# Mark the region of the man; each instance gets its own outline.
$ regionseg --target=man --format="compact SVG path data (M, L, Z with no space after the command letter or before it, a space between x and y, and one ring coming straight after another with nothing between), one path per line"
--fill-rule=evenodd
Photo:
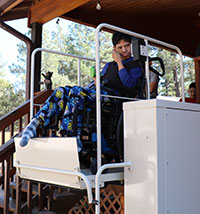
M102 72L102 76L101 81L108 80L108 85L110 86L114 86L123 91L128 93L129 95L130 93L133 98L137 93L137 89L138 81L142 76L142 68L139 62L135 62L133 61L133 57L131 57L131 37L127 35L117 32L116 31L113 35L112 39L113 45L112 57L114 61L106 64Z
M82 116L80 113L77 117L78 127L76 131L74 131L73 126L73 117L76 109L82 110L85 102L95 102L95 96L96 92L94 87L89 87L83 88L78 86L70 87L66 86L57 88L47 100L44 105L24 130L20 144L21 146L25 146L28 142L30 138L36 136L36 130L39 125L45 127L47 126L55 115L63 115L63 117L60 129L60 133L64 136L76 136L78 145L80 152L82 145L80 138L81 132L81 128ZM102 82L108 80L106 87L116 88L110 90L117 95L119 89L134 96L137 92L137 86L138 82L142 76L142 69L139 63L133 62L133 58L131 56L131 37L127 35L118 32L114 32L112 39L113 45L112 57L114 61L106 64L104 68L103 68L101 80ZM108 91L104 90L102 86L101 91L102 94L108 94ZM101 98L105 100L108 98Z

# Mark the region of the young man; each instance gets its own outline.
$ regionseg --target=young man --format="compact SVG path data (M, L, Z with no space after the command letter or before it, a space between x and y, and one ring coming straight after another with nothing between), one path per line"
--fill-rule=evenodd
M71 136L76 136L79 149L80 151L82 147L81 139L80 141L81 129L82 115L78 115L77 118L78 127L75 133L73 127L73 120L74 112L77 107L81 111L83 108L85 102L95 102L95 96L96 92L94 87L89 87L83 88L78 86L70 87L66 86L57 88L47 100L41 110L37 113L29 124L24 130L20 144L21 146L25 146L28 142L30 138L36 136L36 130L39 125L45 127L49 124L54 116L62 114L63 117L60 129L60 133L64 136L64 135ZM113 45L112 57L114 61L106 64L102 72L101 82L108 80L106 87L114 87L115 89L111 89L112 92L117 95L118 93L118 89L130 94L134 96L137 92L137 84L139 80L142 76L142 68L138 63L134 62L131 56L131 37L127 35L118 32L114 32L112 39ZM102 94L108 94L108 91L104 90L102 86L101 91ZM107 98L101 98L104 99L109 99Z
M126 92L133 97L137 94L137 86L138 82L142 76L142 69L141 65L137 62L133 62L133 57L131 57L131 37L127 35L117 32L116 31L113 35L112 39L113 45L112 57L114 61L106 64L102 72L101 82L102 81L106 80L108 81L108 85L117 87L120 90Z
M196 86L195 82L192 82L189 86L188 92L189 96L188 98L185 98L185 102L192 103L196 103ZM182 102L182 98L181 97L180 102Z

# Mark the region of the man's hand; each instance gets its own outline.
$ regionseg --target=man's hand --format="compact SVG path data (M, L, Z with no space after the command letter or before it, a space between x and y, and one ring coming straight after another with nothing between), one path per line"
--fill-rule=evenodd
M112 51L112 56L113 60L117 63L120 63L122 60L120 55L117 51L113 50Z
M124 68L123 63L122 65L122 60L120 55L117 51L113 50L112 52L112 56L113 60L117 63L118 67L118 70L120 70Z

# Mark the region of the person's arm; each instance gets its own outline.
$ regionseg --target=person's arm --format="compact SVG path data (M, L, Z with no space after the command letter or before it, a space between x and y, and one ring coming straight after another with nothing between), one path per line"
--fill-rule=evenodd
M150 93L155 92L153 91L157 91L158 86L159 78L154 72L150 71L149 70L150 74L149 72L150 86Z
M155 82L151 82L150 85L150 93L157 90L158 85L158 81L153 81Z
M136 85L139 78L141 77L142 73L142 69L139 67L134 67L136 68L132 68L128 73L127 70L125 68L121 69L118 73L121 81L125 87L132 88L134 88Z
M139 67L138 67L131 69L128 73L124 66L122 62L122 60L120 54L114 50L112 52L112 56L113 60L117 63L118 67L118 71L119 77L124 86L130 88L134 88L136 85L139 78L142 74L142 69Z

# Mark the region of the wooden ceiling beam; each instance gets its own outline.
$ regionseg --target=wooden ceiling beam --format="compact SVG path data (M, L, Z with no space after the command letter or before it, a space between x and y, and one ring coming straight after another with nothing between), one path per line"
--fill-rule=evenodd
M23 1L24 0L17 0L15 1L11 4L5 9L0 13L1 16L12 9Z
M53 19L54 18L58 17L90 1L90 0L47 0L40 0L39 2L34 5L32 5L29 11L29 16L28 25L31 26L31 24L36 22L42 24L43 24Z

